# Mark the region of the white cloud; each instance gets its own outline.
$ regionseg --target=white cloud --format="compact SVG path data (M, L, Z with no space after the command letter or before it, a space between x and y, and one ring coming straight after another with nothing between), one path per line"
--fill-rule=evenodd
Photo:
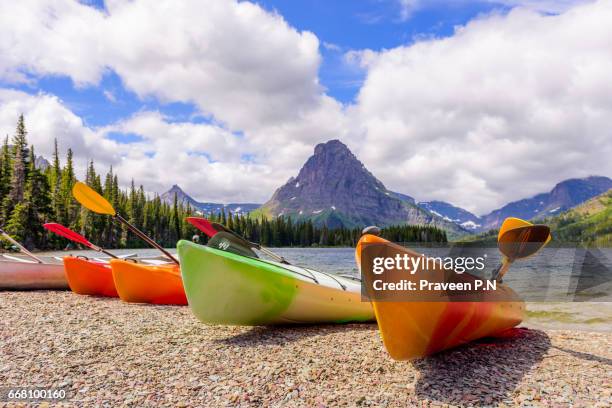
M494 15L482 17L461 28L450 38L424 41L368 56L366 80L350 113L356 126L353 133L362 137L352 142L367 165L393 189L409 193L420 199L443 199L480 213L490 210L511 200L548 190L554 183L566 178L594 174L612 175L612 144L610 137L612 126L612 50L609 40L612 36L612 5L608 0L597 4L578 7L558 16L545 16L523 9L517 9L506 15Z
M7 89L0 89L0 136L8 135L10 139L14 134L17 121L20 114L24 114L29 143L35 145L36 155L42 155L50 160L53 152L53 140L57 139L61 157L65 157L66 150L71 147L75 155L75 163L78 170L85 170L86 161L92 158L103 165L109 165L117 161L119 157L116 143L110 140L101 139L95 131L85 126L81 118L76 115L64 105L60 99L55 96L46 94L31 95L20 91Z
M140 142L130 143L124 150L124 155L116 167L119 174L128 174L139 183L143 183L149 191L163 192L174 184L178 184L198 200L243 202L251 200L260 201L267 199L267 194L276 187L276 179L269 176L273 168L266 164L254 163L244 157L254 150L249 141L218 126L206 124L182 123L169 123L159 112L142 112L126 120L100 130L100 134L104 135L114 131L139 135L144 139Z
M255 129L267 125L299 120L301 116L321 107L322 88L319 83L317 73L320 62L318 37L309 32L299 32L291 27L278 14L272 14L249 2L187 0L179 4L170 0L152 2L117 0L106 2L107 13L70 0L60 0L52 2L24 1L10 4L5 2L0 6L0 51L9 57L0 60L0 76L13 81L25 80L31 75L68 75L79 85L98 84L105 70L112 69L120 76L125 86L142 97L154 96L163 101L195 102L203 112L210 113L233 129Z

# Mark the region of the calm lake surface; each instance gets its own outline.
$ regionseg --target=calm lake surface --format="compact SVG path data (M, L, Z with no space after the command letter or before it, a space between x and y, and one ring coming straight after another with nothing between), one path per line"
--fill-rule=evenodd
M524 324L530 327L554 329L572 329L592 331L612 331L612 249L581 250L574 248L545 248L536 255L514 263L505 277L504 282L518 292L528 303L528 315ZM328 272L358 275L353 248L272 248L273 251L284 257L291 263ZM484 277L489 277L491 272L500 262L501 257L496 248L471 249L467 254L444 248L420 248L416 246L409 247L430 256L486 256ZM142 257L154 257L159 255L158 251L148 248L125 250L113 250L117 255L135 253ZM84 255L91 257L100 255L92 251L74 250L73 251L47 252L40 255L63 256L67 254ZM170 252L175 254L176 249L170 248Z
M514 263L503 280L528 301L612 301L612 248L583 250L574 248L545 248L534 256ZM332 273L358 275L353 248L272 248L272 250L294 264ZM501 260L501 256L496 248L459 249L437 248L422 248L411 246L411 248L426 255L443 257L450 256L485 256L485 269L480 277L488 277ZM117 250L111 251L117 255L135 253L142 257L158 256L159 252L153 249L146 249ZM48 252L43 255L63 256L68 253L90 256L100 256L92 251L72 251ZM169 249L173 254L176 249Z

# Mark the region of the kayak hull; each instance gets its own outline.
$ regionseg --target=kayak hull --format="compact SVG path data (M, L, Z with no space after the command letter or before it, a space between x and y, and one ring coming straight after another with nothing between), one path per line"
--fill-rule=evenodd
M485 337L501 336L509 329L521 323L525 314L525 304L511 288L499 284L497 290L484 295L482 301L475 302L445 301L431 302L415 301L411 302L373 301L373 306L383 342L391 357L397 360L408 360L423 357ZM362 247L367 243L388 243L388 241L374 235L363 235L356 248L356 259L360 265ZM397 246L398 251L418 255L405 248ZM464 278L476 279L465 273Z
M185 289L190 308L198 319L207 324L250 325L335 323L373 321L374 317L373 310L369 302L361 302L360 284L352 280L307 269L247 257L192 243L188 241L180 241L177 245ZM319 283L314 283L313 275Z
M68 290L69 288L62 264L46 264L4 261L0 261L0 290Z
M113 279L119 296L123 301L133 303L143 303L173 305L187 305L187 300L183 286L179 266L175 264L161 265L146 265L129 261L114 259L110 261L112 271Z
M119 297L113 280L112 271L109 264L90 260L78 257L67 256L63 258L66 276L71 290L77 294L86 295L108 297Z

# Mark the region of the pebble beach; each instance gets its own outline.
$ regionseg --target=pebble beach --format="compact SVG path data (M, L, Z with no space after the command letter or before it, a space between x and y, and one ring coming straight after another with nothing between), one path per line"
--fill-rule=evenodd
M187 307L126 304L116 299L79 296L69 292L0 292L0 386L59 387L68 390L68 399L51 406L315 406L543 406L606 407L612 405L612 334L608 331L591 331L552 329L541 326L517 328L505 339L487 339L416 362L397 362L389 358L379 337L376 324L360 324L290 327L243 327L207 326L196 320ZM12 406L16 403L0 402L0 406Z

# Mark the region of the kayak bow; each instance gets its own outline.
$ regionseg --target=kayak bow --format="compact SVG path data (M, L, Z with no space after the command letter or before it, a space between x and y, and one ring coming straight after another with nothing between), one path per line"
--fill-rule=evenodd
M110 297L119 297L113 280L112 271L109 264L104 262L97 262L81 257L67 256L63 258L66 276L71 290L77 294L86 295Z
M183 286L179 266L175 264L155 265L146 265L131 261L116 259L110 261L114 283L120 298L125 302L176 305L187 305L187 300Z

